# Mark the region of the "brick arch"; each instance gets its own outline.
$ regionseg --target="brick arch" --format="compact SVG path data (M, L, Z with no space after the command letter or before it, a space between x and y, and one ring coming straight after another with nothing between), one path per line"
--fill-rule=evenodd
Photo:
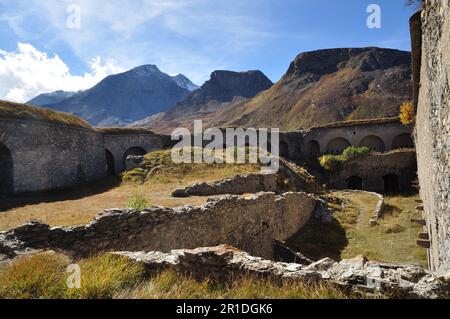
M351 143L346 139L341 137L337 137L329 141L326 148L327 153L334 154L340 154L347 148L351 146Z
M360 147L367 147L372 151L381 152L385 152L386 150L386 146L383 140L379 137L375 135L369 135L364 138L363 138L359 144Z

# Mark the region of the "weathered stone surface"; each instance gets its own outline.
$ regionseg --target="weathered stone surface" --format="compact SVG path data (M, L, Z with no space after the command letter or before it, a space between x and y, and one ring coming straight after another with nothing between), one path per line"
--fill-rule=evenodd
M315 178L306 171L295 164L281 159L279 171L275 174L271 173L240 175L220 181L212 183L198 183L187 187L183 189L177 189L171 194L175 197L198 196L208 196L228 194L240 195L249 193L268 192L283 193L289 191L297 191L316 192L320 189Z
M414 55L421 57L421 61L416 65L421 63L419 100L417 108L416 129L416 139L418 159L418 172L420 183L420 194L423 201L424 215L427 221L427 231L430 235L431 245L429 252L431 268L442 274L450 271L450 204L449 189L450 167L450 41L450 6L448 1L442 1L426 0L421 16L422 28L422 50Z
M449 282L442 280L418 266L370 262L362 256L349 260L344 260L338 263L328 259L324 259L308 266L299 264L276 262L252 256L233 247L225 245L215 247L199 248L192 250L177 250L170 253L116 252L114 254L125 256L131 260L144 263L149 270L157 270L170 269L190 274L199 279L210 278L223 280L229 278L233 274L248 274L260 276L271 276L279 278L288 278L292 280L315 281L321 281L333 283L352 289L366 292L386 294L394 298L449 298Z
M249 197L227 196L221 199L214 199L199 207L184 206L173 209L155 207L142 211L113 209L100 213L89 225L60 228L51 228L47 225L36 223L27 224L7 232L0 233L0 246L6 247L12 243L21 243L16 247L11 247L12 251L19 251L25 248L40 249L62 249L81 257L96 253L114 250L129 250L160 251L167 252L173 249L182 249L216 245L226 243L266 258L273 258L273 239L286 240L297 232L309 221L315 209L317 199L305 193L286 193L282 195L271 193L259 193Z

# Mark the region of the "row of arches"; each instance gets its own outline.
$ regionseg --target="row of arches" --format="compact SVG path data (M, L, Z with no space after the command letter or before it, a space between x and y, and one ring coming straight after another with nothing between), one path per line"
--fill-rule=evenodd
M356 146L362 147L364 146L375 152L384 152L388 150L386 146L384 141L379 137L375 135L370 135L361 140L361 143ZM326 154L341 154L344 150L352 145L348 140L342 137L338 137L333 139L327 144L326 149ZM410 134L405 133L399 135L395 137L393 141L390 149L392 150L404 148L414 148L414 143L410 135ZM321 147L319 141L313 140L308 143L308 150L309 156L314 157L321 155Z
M384 176L383 175L384 192L387 193L398 193L400 190L399 180L399 176L395 174L388 174ZM361 177L357 176L352 176L347 179L347 187L348 189L357 190L362 190L364 189L363 180Z

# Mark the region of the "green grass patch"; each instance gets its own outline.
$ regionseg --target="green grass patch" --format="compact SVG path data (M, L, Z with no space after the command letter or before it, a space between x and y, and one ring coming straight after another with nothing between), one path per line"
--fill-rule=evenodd
M333 171L339 168L341 164L345 162L356 158L362 156L366 155L370 152L369 148L365 147L356 147L352 146L345 149L342 154L338 155L327 154L320 157L319 160L320 165L327 171Z

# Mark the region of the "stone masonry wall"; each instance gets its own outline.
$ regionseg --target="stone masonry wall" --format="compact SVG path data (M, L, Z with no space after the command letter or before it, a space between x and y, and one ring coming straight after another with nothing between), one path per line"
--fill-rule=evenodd
M223 244L230 244L257 256L268 258L273 257L273 239L285 240L292 236L309 221L315 209L316 201L313 197L304 193L288 193L281 195L270 193L259 193L248 198L231 196L218 200L214 200L200 207L184 207L173 209L156 207L141 212L132 210L110 210L98 216L88 225L64 228L50 228L46 225L35 223L25 225L5 233L0 233L0 251L21 251L26 248L39 249L63 249L81 257L101 252L117 250L146 251L156 251L168 252L174 249L186 249Z
M395 174L398 178L399 191L412 191L412 181L416 178L417 167L416 160L416 154L413 150L409 151L395 151L383 154L372 154L354 159L344 163L341 167L331 174L330 183L333 188L342 189L348 188L348 178L356 176L362 179L362 190L385 193L384 176L391 174Z
M0 119L0 142L10 150L13 164L12 172L13 178L12 193L18 193L42 191L57 188L69 187L81 182L89 181L101 178L106 174L103 136L94 130L59 124L35 121Z
M424 204L424 212L431 243L429 254L430 263L433 270L450 272L450 7L448 1L434 0L427 0L422 15L422 55L419 100L416 123L416 138L418 158L418 166L421 194Z

